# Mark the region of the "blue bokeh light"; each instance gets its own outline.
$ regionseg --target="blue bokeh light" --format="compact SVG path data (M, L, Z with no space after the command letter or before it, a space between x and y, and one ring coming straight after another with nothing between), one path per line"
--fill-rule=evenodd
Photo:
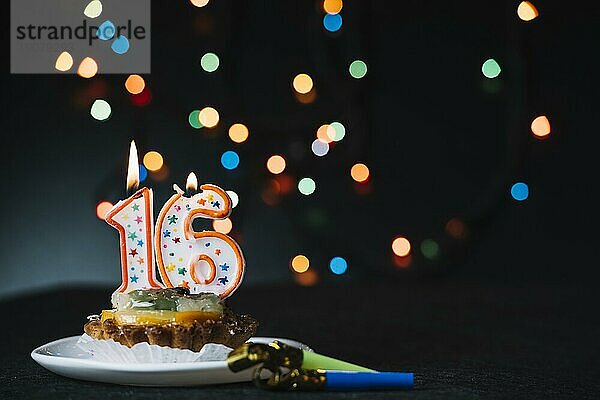
M335 257L331 259L329 266L331 271L335 274L340 275L345 273L347 269L347 263L345 259L341 257Z
M146 179L148 175L148 172L146 168L141 163L139 166L139 178L140 182L144 182Z
M234 151L225 151L221 157L221 163L223 167L229 170L232 170L238 167L240 160L238 154Z
M529 188L527 184L522 182L517 182L512 186L511 190L511 194L514 199L520 201L526 200L528 198L529 194Z
M323 24L326 30L330 31L331 32L335 32L339 30L341 28L342 24L342 18L340 14L326 14L323 19Z

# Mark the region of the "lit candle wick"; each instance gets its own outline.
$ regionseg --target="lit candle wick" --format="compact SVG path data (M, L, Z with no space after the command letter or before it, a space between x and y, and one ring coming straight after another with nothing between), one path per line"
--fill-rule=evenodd
M127 194L128 196L135 192L139 187L140 180L139 179L139 170L138 155L136 146L133 140L131 142L129 155L127 175L126 184Z
M187 178L186 183L186 194L190 195L197 190L198 185L198 181L196 176L194 172L190 172L190 173Z

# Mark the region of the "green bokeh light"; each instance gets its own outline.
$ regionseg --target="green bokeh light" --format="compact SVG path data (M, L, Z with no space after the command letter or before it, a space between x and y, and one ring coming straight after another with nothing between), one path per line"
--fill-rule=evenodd
M301 193L305 195L309 195L313 193L316 189L316 184L314 180L310 178L306 177L300 180L298 184L298 189Z
M109 118L111 114L111 107L107 101L100 99L98 99L93 102L90 113L95 120L103 121Z
M362 78L366 75L367 71L367 67L366 63L361 60L355 60L350 64L349 69L350 75L354 78L358 79Z
M432 260L437 258L439 255L440 248L437 242L431 239L426 239L421 242L420 248L423 255L427 258Z
M335 121L330 124L330 128L331 127L334 129L335 133L335 137L331 138L333 140L337 142L343 139L345 135L346 131L344 125L339 122Z
M482 72L485 77L490 78L490 79L495 78L500 74L501 70L500 66L495 59L488 59L483 63L482 68Z
M189 115L188 119L189 123L193 128L198 129L202 128L204 126L200 123L199 119L199 115L200 111L198 110L193 110Z
M213 53L207 53L202 56L202 57L200 61L201 67L207 72L213 72L217 70L219 66L219 59L217 55Z

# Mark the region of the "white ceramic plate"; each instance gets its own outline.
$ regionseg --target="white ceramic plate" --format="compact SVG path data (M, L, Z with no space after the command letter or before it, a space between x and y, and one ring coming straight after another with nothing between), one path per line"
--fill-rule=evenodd
M78 348L76 344L80 336L73 336L54 341L39 347L32 351L31 356L38 364L55 373L67 377L84 380L127 385L146 386L187 386L251 381L253 369L236 373L230 372L226 361L214 361L183 363L161 363L131 364L104 362L91 359L91 355ZM289 345L305 350L312 351L308 346L297 341L279 338L259 337L254 337L248 340L257 343L268 343L274 340L278 340Z

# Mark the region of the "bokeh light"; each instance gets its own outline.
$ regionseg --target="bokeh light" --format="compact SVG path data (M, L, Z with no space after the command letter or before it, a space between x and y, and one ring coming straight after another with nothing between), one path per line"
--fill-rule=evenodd
M342 18L340 14L326 14L323 19L323 24L326 30L330 32L335 32L339 30L342 26L343 20L342 22Z
M96 99L92 105L90 111L90 113L95 120L103 121L109 118L111 114L111 107L109 103L102 99Z
M129 40L123 35L118 35L120 36L111 43L111 48L115 53L120 54L120 55L125 53L129 50L130 46Z
M319 276L317 272L313 269L309 269L309 270L303 273L298 273L294 274L294 278L297 283L302 286L311 286L315 285L318 281L319 280Z
M227 234L231 232L233 226L231 221L229 217L221 220L213 220L212 224L213 228L216 232L221 232L219 233Z
M203 70L207 72L213 72L217 70L220 64L220 61L217 55L209 52L209 53L204 54L201 58L200 63Z
M329 144L320 140L321 139L316 139L312 142L311 147L311 149L314 154L320 157L324 156L328 153L329 149Z
M236 143L242 143L248 139L249 133L248 129L245 125L240 123L237 123L232 125L229 129L229 136L232 141Z
M518 201L522 201L526 200L529 196L529 188L527 184L523 182L518 182L514 184L513 184L511 188L511 195L514 199Z
M327 129L327 134L329 135L333 134L334 136L333 137L329 136L332 140L337 142L342 140L345 136L346 132L346 130L343 124L339 122L335 121L336 122L332 122L329 126L333 129Z
M361 163L356 163L358 164L355 164L351 167L350 174L353 180L357 182L362 183L368 180L370 175L369 169L366 165Z
M189 114L188 119L189 125L196 129L200 129L204 126L200 123L199 117L200 111L198 110L194 110Z
M85 7L84 11L84 15L92 19L97 17L102 13L102 9L103 9L101 1L97 0L93 0Z
M347 270L347 266L348 268L347 262L344 258L340 257L335 257L330 260L329 267L332 272L337 275L339 275L344 274Z
M292 82L294 90L301 94L306 94L312 90L313 86L313 81L311 77L304 73L302 73L295 76Z
M290 176L286 174L280 174L275 178L279 185L279 190L281 194L286 194L292 191L295 187L295 183L294 179Z
M144 90L145 86L145 82L143 78L139 75L135 74L131 74L133 75L129 75L129 76L125 82L125 87L128 92L132 94L138 94L142 92Z
M139 181L142 182L146 180L148 175L148 170L143 166L145 165L141 164L139 166Z
M282 156L278 155L273 155L268 159L266 164L268 171L272 173L273 174L279 174L284 171L286 166L286 162L284 158Z
M420 249L422 254L427 258L431 260L438 258L439 254L440 248L437 242L432 239L426 239L421 242Z
M306 256L302 255L296 255L291 261L291 267L295 272L299 273L303 273L305 272L309 269L310 263L309 259Z
M148 170L153 172L157 171L161 169L164 163L163 156L159 153L155 151L148 151L144 156L143 160L143 164Z
M97 38L104 41L107 41L113 38L115 34L116 30L115 26L113 22L109 20L107 20L98 26L96 33Z
M323 4L323 8L326 13L332 14L336 14L340 12L342 10L343 6L343 1L341 0L324 0Z
M367 67L366 63L361 60L355 60L350 64L349 68L349 72L352 77L356 79L358 79L362 78L366 75L367 71Z
M204 127L211 128L215 127L219 121L219 115L216 109L209 107L205 107L200 111L199 116L199 121Z
M538 17L539 13L537 9L531 2L527 1L522 1L518 6L517 10L517 14L521 20L526 21L530 21Z
M200 8L206 6L209 2L209 0L190 0L190 3L195 6Z
M221 163L223 167L229 170L232 170L238 167L240 160L238 154L234 151L229 150L229 151L224 152L221 157Z
M550 122L546 116L538 116L532 121L531 126L531 130L534 135L539 138L543 138L548 136L551 132Z
M298 189L302 195L311 195L316 189L316 184L314 180L308 177L306 177L301 179L298 183Z
M316 135L318 139L328 144L332 142L336 134L335 133L335 129L331 127L327 124L323 124L318 128L317 133Z
M445 229L448 234L455 239L461 239L465 238L466 234L466 228L465 224L461 219L454 217L449 220L446 225Z
M404 237L400 236L394 239L392 243L392 247L393 253L400 257L405 257L409 255L411 250L411 245L408 239Z
M495 78L500 74L501 70L500 66L495 59L488 59L483 63L482 68L482 72L485 77L490 78L490 79Z
M57 58L56 62L55 63L55 68L59 71L65 72L72 68L73 64L73 59L69 52L63 51Z
M81 62L76 73L80 76L87 79L91 78L97 74L98 70L98 66L96 62L93 58L89 57L85 57Z
M97 204L96 209L96 214L99 219L104 220L105 220L107 214L113 206L113 204L107 201L102 201Z
M226 191L226 192L229 196L231 200L231 207L234 208L238 205L239 201L239 197L237 193L233 191L229 190Z

